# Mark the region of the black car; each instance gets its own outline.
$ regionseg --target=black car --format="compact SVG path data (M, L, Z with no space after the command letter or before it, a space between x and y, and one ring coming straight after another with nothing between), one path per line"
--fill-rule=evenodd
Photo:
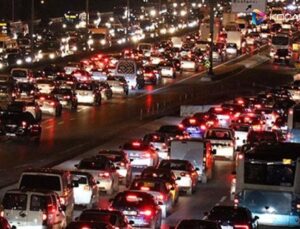
M99 229L112 229L114 228L111 224L103 222L85 221L79 221L75 222L71 222L66 228L67 229Z
M35 142L39 142L40 141L41 133L41 127L39 122L35 119L31 113L27 112L4 112L0 117L0 134L9 137L24 137L29 138L35 141Z
M38 89L37 88L34 84L25 82L27 83L18 83L16 86L16 90L18 98L32 98L38 93Z
M173 138L177 138L184 137L186 135L184 131L177 125L162 125L157 131L158 133L162 133L165 134L166 137L170 140L175 139Z
M194 229L221 229L221 226L216 222L206 220L192 219L184 219L179 222L175 228L176 229L187 229L185 228Z
M56 88L50 93L52 94L57 98L62 105L63 107L67 107L73 110L76 110L78 105L76 95L74 91L72 89L68 88Z
M216 206L212 208L212 209L207 215L207 220L214 221L220 223L221 226L230 226L234 228L256 229L257 227L257 221L258 217L253 217L251 211L248 209L243 207L231 206Z
M133 227L148 227L157 229L161 227L162 214L161 209L157 202L151 194L143 192L137 191L125 191L117 194L115 198L111 200L111 208L117 210L122 211L125 216L127 216L128 220L133 222Z
M58 76L63 76L65 75L65 71L63 67L61 66L59 66L54 64L50 64L52 65L48 65L42 70L46 73L45 74L48 78L55 79L57 75Z

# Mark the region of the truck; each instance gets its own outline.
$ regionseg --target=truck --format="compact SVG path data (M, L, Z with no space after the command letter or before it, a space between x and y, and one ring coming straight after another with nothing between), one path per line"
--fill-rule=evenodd
M229 24L236 21L237 15L236 13L226 12L223 13L223 18L222 23L223 27L225 27Z
M273 60L278 50L289 50L291 47L291 40L289 35L285 33L278 33L273 36L272 35L270 51L270 56Z
M208 22L204 22L200 24L200 32L199 30L200 40L203 41L210 41L210 24ZM214 25L214 33L213 40L215 44L218 40L219 35L220 31L220 24L217 22L215 22Z
M191 162L197 170L199 180L203 183L207 183L207 180L211 179L213 174L214 161L214 157L213 155L215 151L212 151L211 142L198 139L185 139L183 140L172 140L170 144L170 159L187 160Z
M110 47L111 45L111 39L108 28L104 27L101 27L97 28L93 28L89 29L89 33L90 33L88 40L88 42L89 48L93 50L94 48L105 47Z
M235 44L236 44L239 51L241 51L241 50L243 46L243 37L241 31L237 31L239 30L235 31L227 31L227 36L226 41L228 45L228 43Z

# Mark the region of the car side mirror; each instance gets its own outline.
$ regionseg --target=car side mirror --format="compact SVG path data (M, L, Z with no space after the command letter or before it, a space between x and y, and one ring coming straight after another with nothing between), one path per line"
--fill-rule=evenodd
M247 143L246 142L245 138L243 141L243 144Z
M115 170L119 170L121 168L119 167L115 167Z
M181 177L177 177L176 180L181 180Z
M100 184L99 180L98 182L97 180L96 184Z
M79 217L75 217L75 221L78 221L79 219Z
M255 222L260 218L258 216L254 216L253 221L254 222Z
M80 164L75 164L74 167L78 169L79 165Z
M217 152L216 149L213 149L212 152L213 155L216 155Z
M17 229L17 227L16 226L12 226L11 229Z
M161 201L158 202L159 205L163 205L163 202Z
M130 159L130 162L134 161L134 159Z
M176 189L173 187L171 187L170 190L173 191Z
M61 211L65 211L64 212L66 211L66 206L65 205L61 205L60 207Z
M194 170L199 171L200 169L198 167Z
M131 225L135 224L134 223L134 221L130 220L128 223Z
M71 184L72 188L76 188L79 187L79 182L77 181L72 181L72 186Z

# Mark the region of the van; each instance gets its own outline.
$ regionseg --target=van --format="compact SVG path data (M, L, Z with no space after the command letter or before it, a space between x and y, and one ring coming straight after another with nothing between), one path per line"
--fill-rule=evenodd
M17 83L22 82L26 82L24 83L31 82L33 79L33 74L31 70L27 68L12 68L10 73L13 78Z
M66 227L67 223L65 214L63 208L60 204L58 195L54 192L46 190L24 190L14 189L6 192L2 200L4 217L5 217L13 228L22 229L32 229L37 228L42 229L46 229L50 228L55 229L62 229Z
M72 220L74 208L74 204L73 187L77 185L72 185L72 178L70 172L67 171L46 168L42 169L30 169L23 172L20 177L18 184L18 189L41 189L45 190L54 191L58 194L60 201L61 205L64 207L67 220L68 224Z
M170 144L170 159L174 159L185 160L189 161L197 169L198 178L202 183L206 183L208 179L212 178L214 162L214 158L212 148L209 142L201 140L195 139L188 139L186 140L172 140Z
M117 63L116 65L115 76L123 76L127 82L130 89L140 89L144 87L144 79L142 66L138 64L135 60L129 59L120 59Z

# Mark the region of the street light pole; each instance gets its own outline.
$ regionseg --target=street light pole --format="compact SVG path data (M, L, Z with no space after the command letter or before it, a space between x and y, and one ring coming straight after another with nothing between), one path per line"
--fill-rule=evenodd
M209 1L210 5L210 45L209 58L210 66L209 64L208 74L209 76L213 76L214 75L213 68L213 54L214 36L214 9L215 3L214 5L215 0L211 0Z
M30 34L31 47L33 50L34 38L33 40L34 30L34 25L35 9L34 0L31 0L31 18L30 27L30 31L29 35Z
M89 22L89 0L86 0L86 28L88 28Z
M11 7L12 11L11 10L12 16L12 22L16 21L15 20L15 0L12 0L11 5L12 3Z

